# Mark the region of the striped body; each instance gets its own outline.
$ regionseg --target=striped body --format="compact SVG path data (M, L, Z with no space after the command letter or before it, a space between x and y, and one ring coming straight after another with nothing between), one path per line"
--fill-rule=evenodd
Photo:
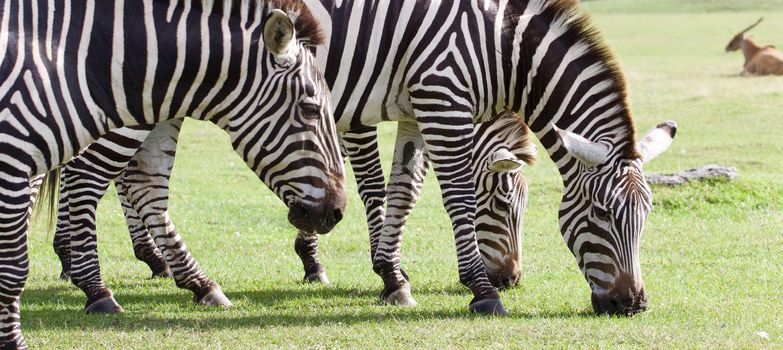
M344 206L342 159L339 152L328 92L308 46L318 44L318 24L300 7L278 1L239 5L231 1L198 3L160 0L102 2L91 0L53 1L0 0L0 185L0 269L7 272L0 275L0 347L26 348L19 322L18 298L24 286L28 267L26 243L32 180L72 158L84 147L116 127L154 124L171 119L187 117L210 120L229 132L234 148L267 185L292 208L291 220L303 229L327 231L338 221L333 214ZM93 307L111 297L110 291L106 294L90 296ZM280 168L281 163L299 163L298 169ZM89 237L75 241L89 247ZM275 134L266 134L264 130L276 129ZM301 216L303 210L313 215Z

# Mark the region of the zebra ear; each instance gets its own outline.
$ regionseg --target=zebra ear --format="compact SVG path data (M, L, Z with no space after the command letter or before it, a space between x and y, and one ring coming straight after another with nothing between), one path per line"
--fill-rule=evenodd
M579 135L559 128L555 125L551 124L557 135L565 148L570 154L578 159L586 165L590 167L600 164L606 161L609 153L609 149L607 145L590 141Z
M514 154L509 151L505 149L501 149L492 153L489 158L489 163L487 169L492 172L500 173L511 172L520 169L525 163L525 162L517 158Z
M677 128L676 122L672 121L669 121L659 124L648 132L636 145L636 149L640 154L642 162L645 163L656 157L665 151L671 144L676 134Z
M288 15L283 10L275 9L270 12L266 19L264 26L264 31L263 36L266 49L278 59L285 60L295 57L295 37L294 24Z

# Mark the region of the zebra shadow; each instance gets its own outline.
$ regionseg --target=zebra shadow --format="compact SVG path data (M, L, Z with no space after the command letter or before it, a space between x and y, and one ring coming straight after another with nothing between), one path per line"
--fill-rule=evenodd
M384 321L401 322L428 319L471 319L502 323L504 319L558 319L595 317L586 310L551 310L515 312L511 309L511 315L506 318L496 318L468 313L465 305L441 305L437 303L423 303L416 307L396 307L379 305L377 290L337 286L311 288L295 286L284 286L254 290L226 291L228 296L236 305L231 308L208 308L192 303L190 292L172 287L170 291L151 291L144 288L115 288L115 297L125 309L124 313L111 315L87 315L82 311L85 299L77 288L65 282L61 285L25 290L22 301L22 323L26 330L108 329L114 331L166 330L171 329L212 330L249 328L256 329L291 326L320 326L338 323L354 325L373 324ZM470 301L470 293L460 286L454 286L447 288L418 288L414 295L421 300L436 300L441 296L464 296L465 302Z

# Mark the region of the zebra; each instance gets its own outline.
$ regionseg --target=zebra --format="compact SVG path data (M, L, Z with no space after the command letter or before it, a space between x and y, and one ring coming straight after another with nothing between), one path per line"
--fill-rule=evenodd
M105 136L89 147L77 158L63 166L57 229L54 236L54 248L62 263L61 278L68 279L71 274L69 260L71 217L68 201L97 203L114 177L118 194L128 225L136 257L150 267L153 277L175 277L178 285L188 285L180 281L206 279L204 274L190 255L167 214L168 182L173 166L181 119L157 125L151 133L129 128L120 129ZM480 250L493 285L505 288L518 284L521 273L521 232L523 216L527 201L527 183L520 167L535 162L536 148L529 140L527 128L518 117L509 114L492 121L477 125L474 137L473 173L478 201L477 232ZM361 133L342 133L343 154L350 154L352 166L356 172L372 168L379 159L371 152L377 152L377 141L373 128L372 138L357 138ZM304 281L330 283L317 257L317 234L300 230L295 243L295 250L302 260L305 271ZM420 188L427 169L426 154L416 162L408 162L412 177L411 187ZM184 255L187 263L169 270L163 251L174 251L174 255ZM232 305L224 295L204 302L195 290L197 302L207 305ZM97 181L92 181L85 187L80 174L108 174ZM159 250L150 232L160 230L158 236L166 238ZM89 227L95 228L94 215L81 215L81 220L91 220ZM376 212L368 212L370 222L384 219ZM110 160L111 166L106 167L108 162L80 161L80 158ZM104 312L122 312L121 306L115 303L115 308L100 310ZM138 163L153 163L144 172L138 169ZM360 197L367 198L367 187L360 184ZM128 145L143 144L137 151ZM98 253L93 249L89 256L96 258ZM156 222L149 217L161 216ZM100 280L100 272L93 275ZM372 203L364 203L369 209ZM94 214L94 208L88 212Z
M434 166L454 231L461 280L475 295L468 306L471 311L505 314L499 295L489 281L475 238L475 196L470 169L473 125L507 112L519 114L537 137L560 172L564 187L558 218L561 233L590 288L593 307L597 313L633 314L647 309L639 259L639 244L644 221L651 210L652 196L641 167L667 149L676 134L676 123L670 121L659 124L637 143L623 75L614 58L587 16L579 13L576 2L564 0L458 1L433 1L429 2L304 0L324 28L328 44L316 46L316 55L333 96L338 132L361 131L383 121L398 121L397 143L420 145ZM382 302L390 304L414 304L410 284L400 268L401 223L409 207L405 194L390 193L383 222L369 223L381 229L372 239L373 270L383 279ZM373 208L380 208L386 195L376 181L371 183ZM389 183L403 183L400 172L394 172Z
M476 220L476 232L479 249L492 285L499 288L508 288L518 285L521 275L522 251L521 246L523 219L528 197L528 184L520 167L534 164L537 152L535 145L529 141L529 130L519 117L511 113L505 113L493 120L475 125L471 165L477 203ZM361 133L347 132L342 134L343 155L348 157L357 179L360 196L364 202L371 239L377 236L384 220L384 206L375 204L385 201L384 176L378 155L377 133L374 127ZM397 143L395 151L395 167L404 167L404 171L408 176L397 183L389 183L389 192L408 196L404 202L408 203L407 212L412 211L429 167L425 151L418 155L405 154L411 150L422 149L421 145ZM317 256L317 235L299 230L295 242L295 249L303 264L305 271L304 282L330 283ZM399 229L403 230L408 215L401 218ZM376 247L370 247L373 254Z
M652 195L641 166L667 149L676 134L676 123L669 121L657 125L637 143L622 71L587 16L579 12L577 3L569 0L434 1L426 2L344 0L304 0L326 30L328 45L317 46L317 55L332 92L338 131L352 130L384 121L399 121L397 143L415 143L425 148L441 186L444 203L453 225L461 280L475 295L469 306L472 311L505 314L497 292L487 280L475 238L475 197L469 169L472 124L509 111L521 115L557 166L565 187L558 216L561 233L591 289L592 305L596 313L633 314L647 309L639 259L639 245L643 224L652 207ZM370 244L376 245L372 268L383 280L382 300L389 304L414 304L409 284L400 268L401 221L408 206L390 192L381 235ZM405 174L393 171L390 183L400 183Z
M0 2L0 192L0 268L5 272L0 275L0 348L26 348L19 316L19 299L28 274L27 233L33 189L42 175L59 166L102 135L115 128L154 124L185 116L214 122L229 133L234 149L289 208L289 220L300 229L328 232L339 220L345 204L344 172L328 89L310 48L322 41L317 20L300 4L274 0L260 2L147 0L134 2L81 0L50 2L11 0ZM51 188L57 174L50 173L41 189Z

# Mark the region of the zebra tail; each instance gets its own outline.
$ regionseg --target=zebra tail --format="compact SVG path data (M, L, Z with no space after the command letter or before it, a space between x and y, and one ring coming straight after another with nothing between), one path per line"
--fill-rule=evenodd
M51 232L55 225L56 221L56 212L59 196L60 169L59 167L48 172L43 178L37 198L34 205L34 212L38 214L44 213L48 217L47 232Z

